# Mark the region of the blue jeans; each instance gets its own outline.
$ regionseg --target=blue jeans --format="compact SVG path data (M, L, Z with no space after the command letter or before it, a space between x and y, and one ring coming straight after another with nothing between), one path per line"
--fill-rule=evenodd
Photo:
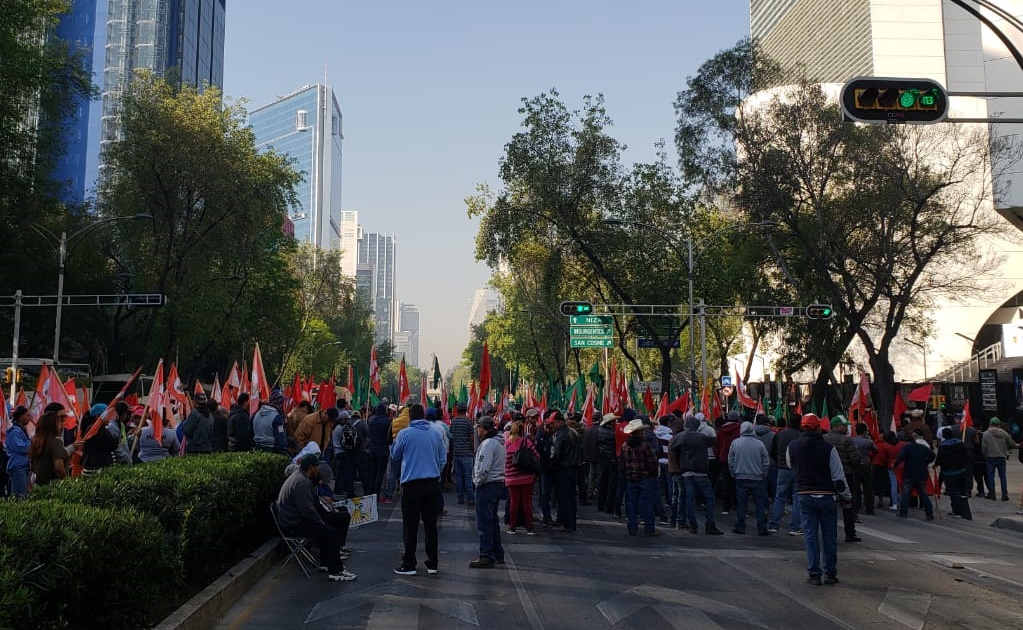
M909 480L904 477L902 495L899 504L898 515L903 516L908 516L909 501L912 490L916 489L920 503L924 509L927 517L933 517L933 507L928 495L926 486L927 484L927 479L913 480Z
M389 459L387 472L383 491L384 497L391 499L400 487L401 460L397 461Z
M501 525L498 516L498 506L505 487L503 481L485 482L475 489L475 508L480 544L480 558L485 558L496 561L504 561L504 552L501 540Z
M674 473L672 476L672 485L671 508L670 521L673 526L678 526L687 522L687 505L685 485L684 479L681 473Z
M741 531L745 529L745 523L748 504L748 494L753 493L756 519L758 534L767 534L767 521L766 517L767 501L767 483L766 479L753 480L749 479L736 479L736 488L738 505L737 510L736 529Z
M821 544L823 548L823 574L829 576L837 576L837 533L838 507L834 495L821 495L816 497L809 495L798 495L803 522L804 540L807 557L807 569L810 576L821 576Z
M986 474L987 494L991 497L995 496L994 474L997 469L1001 487L1001 498L1008 498L1006 472L1006 458L1000 457L986 457Z
M783 515L786 502L791 498L792 502L791 518L789 527L789 531L799 531L802 527L799 497L795 493L795 475L790 469L779 469L775 497L771 517L768 525L772 528L778 528Z
M574 531L577 527L577 508L576 475L577 469L573 467L556 469L553 475L555 496L557 500L557 522L566 529Z
M23 499L28 497L29 491L29 468L18 468L13 470L9 471L10 485L10 493L16 499Z
M472 456L456 456L452 461L454 470L457 498L460 504L465 499L473 502L474 491L472 478L474 459Z
M890 487L891 504L897 506L899 503L898 481L894 469L889 469L888 471Z
M699 476L685 476L686 508L690 529L697 527L696 514L696 503L697 493L705 501L705 526L709 528L715 525L714 516L714 508L715 500L713 487L708 476L703 475Z
M658 479L651 477L636 481L626 481L626 489L625 504L627 519L627 527L629 534L634 535L638 534L638 515L643 517L645 531L650 534L655 530L654 513L654 501L658 500L657 494L658 490Z

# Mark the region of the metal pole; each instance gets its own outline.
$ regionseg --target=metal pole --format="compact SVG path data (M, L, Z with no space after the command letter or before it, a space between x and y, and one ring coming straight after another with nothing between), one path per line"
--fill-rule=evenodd
M693 314L695 306L694 297L693 240L691 236L687 238L688 254L688 299L689 309L688 326L689 330L690 372L690 378L692 393L691 399L694 408L698 408L696 401L699 396L698 386L696 381L695 346L694 314Z
M58 254L58 283L55 326L54 341L53 362L55 368L59 362L59 354L61 327L61 322L65 265L65 261L67 253L67 232L61 232Z
M706 387L707 375L706 341L706 326L705 305L702 297L698 305L700 313L701 341L701 373L702 382Z
M12 353L12 374L9 403L13 404L15 400L16 394L18 363L21 318L22 296L22 292L20 289L15 292L15 307L13 336Z

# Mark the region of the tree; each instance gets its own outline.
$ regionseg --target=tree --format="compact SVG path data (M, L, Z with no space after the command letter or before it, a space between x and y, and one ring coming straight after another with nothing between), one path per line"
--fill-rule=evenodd
M1018 148L975 129L950 125L929 127L872 127L842 123L837 108L820 87L796 80L787 88L765 89L778 84L784 73L747 40L705 64L676 101L679 123L676 139L683 167L698 172L710 191L732 203L754 221L772 220L779 225L774 236L780 256L774 287L789 290L802 301L828 301L834 306L837 317L832 321L789 322L784 338L804 359L789 355L788 369L811 363L820 366L816 393L820 394L853 339L861 341L878 385L875 407L884 415L893 407L893 372L889 359L889 348L904 326L918 334L928 329L927 310L939 297L962 298L981 287L984 274L993 267L991 257L977 256L977 239L999 228L987 205L993 198L991 164L1013 164L1018 158Z
M117 313L111 355L118 366L149 364L160 356L185 358L179 368L185 375L210 372L227 363L226 359L247 340L260 340L266 365L280 365L302 321L295 302L299 283L288 262L295 243L282 229L286 209L294 202L294 187L300 179L285 157L271 151L257 153L252 131L245 126L243 108L222 104L220 92L211 86L201 92L187 85L178 89L145 71L130 85L121 107L123 139L113 144L103 155L111 170L101 197L106 216L148 213L154 218L145 229L118 223L120 250L111 253L113 265L131 275L133 289L163 294L169 298L165 308Z

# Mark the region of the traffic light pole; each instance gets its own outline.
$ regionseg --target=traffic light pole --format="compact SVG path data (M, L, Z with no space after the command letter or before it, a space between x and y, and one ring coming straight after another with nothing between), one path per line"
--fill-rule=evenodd
M13 375L11 379L10 394L8 401L11 405L15 401L17 382L17 365L19 353L19 345L21 318L22 297L22 292L19 288L14 295L14 304L15 308L12 353L12 362L11 366Z

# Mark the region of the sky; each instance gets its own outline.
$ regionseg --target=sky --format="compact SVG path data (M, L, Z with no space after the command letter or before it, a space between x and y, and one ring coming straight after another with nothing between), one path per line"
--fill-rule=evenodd
M622 157L623 164L654 161L657 141L671 141L675 123L672 102L702 62L749 34L749 3L745 0L632 0L518 0L514 2L391 0L232 0L227 3L224 90L229 99L246 99L251 110L306 85L326 81L334 90L343 113L342 210L356 210L365 231L395 235L398 247L396 282L398 299L421 309L419 363L426 368L435 352L444 371L456 365L468 340L467 325L473 293L487 284L491 270L474 259L478 220L468 218L464 201L481 183L501 191L497 168L505 145L520 128L519 101L556 88L569 109L581 108L584 95L604 94L606 109L615 124L609 133L628 146Z

